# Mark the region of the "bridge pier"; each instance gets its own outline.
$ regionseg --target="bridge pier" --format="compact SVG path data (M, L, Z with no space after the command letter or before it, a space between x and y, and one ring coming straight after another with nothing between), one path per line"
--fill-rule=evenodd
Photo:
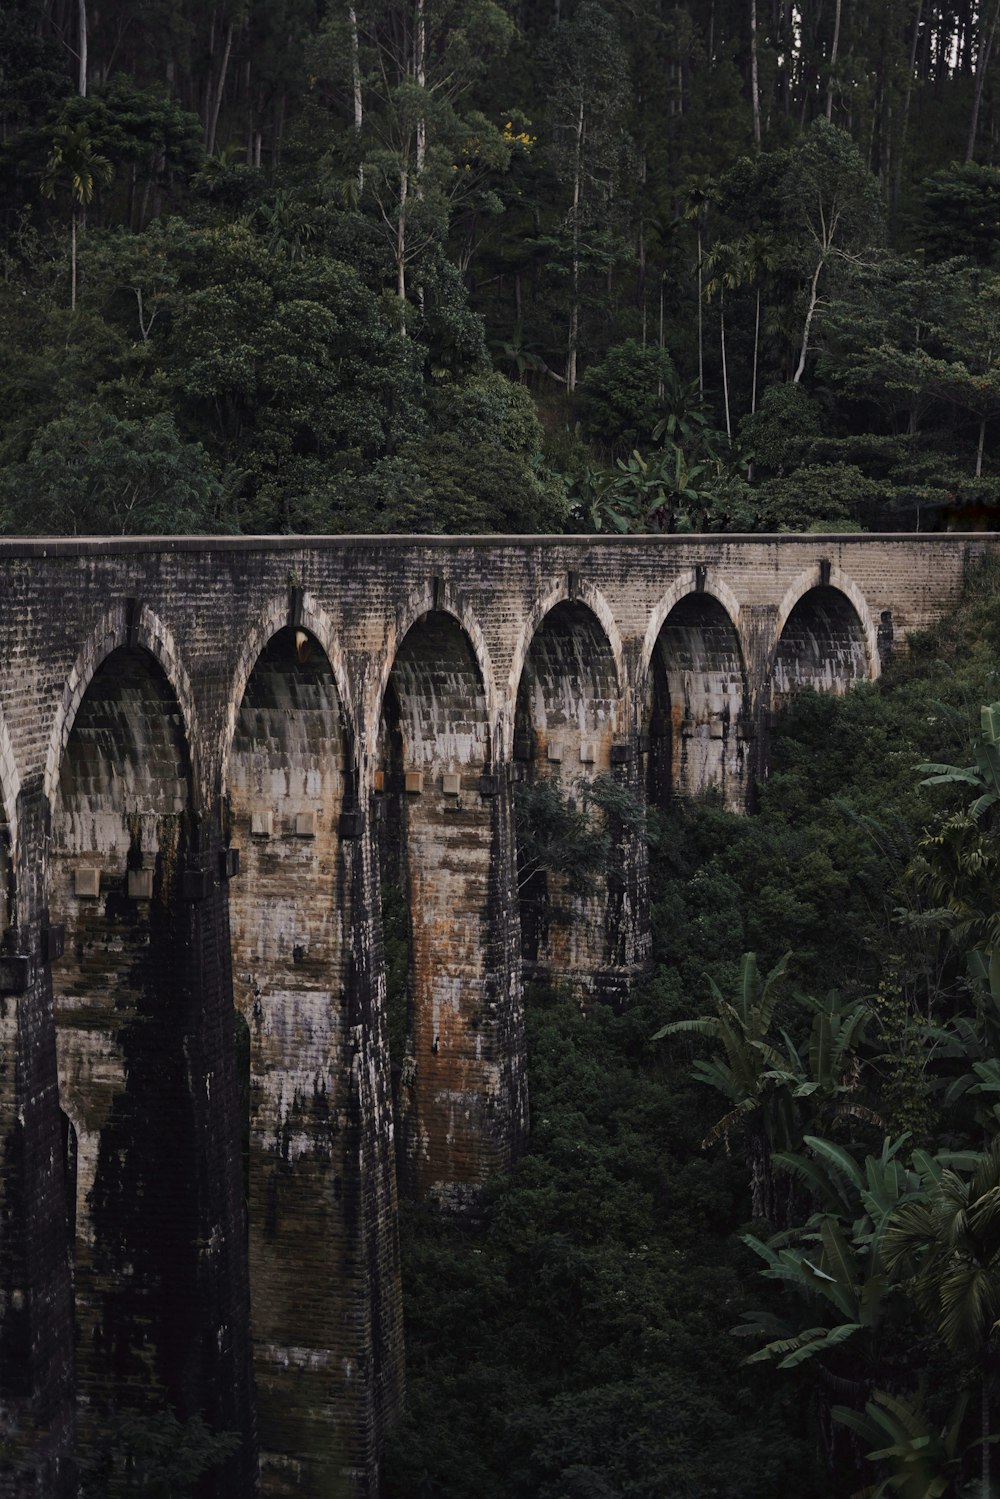
M77 1331L78 1459L99 1476L117 1460L108 1446L123 1415L153 1420L166 1404L182 1423L199 1414L215 1429L241 1433L240 1451L218 1469L219 1491L255 1492L256 1458L253 1437L244 1242L226 899L218 879L218 809L195 811L188 748L177 703L159 666L143 648L121 645L101 662L80 701L62 756L52 819L49 935L64 1169L63 1250L72 1265Z
M251 670L239 711L228 769L232 840L239 849L240 869L230 886L235 1001L246 1045L245 1166L258 1423L264 1496L300 1495L323 1499L349 1475L356 1493L368 1493L374 1481L386 1411L399 1396L398 1278L387 1070L378 986L379 943L372 917L371 866L357 794L352 734L329 659L315 635L291 624L272 635Z
M384 696L374 803L382 820L383 876L404 906L408 948L405 1042L398 1087L400 1181L409 1193L464 1207L474 1206L489 1174L511 1162L526 1126L519 958L515 916L509 777L492 765L483 677L468 639L453 616L435 609L415 621L397 652Z

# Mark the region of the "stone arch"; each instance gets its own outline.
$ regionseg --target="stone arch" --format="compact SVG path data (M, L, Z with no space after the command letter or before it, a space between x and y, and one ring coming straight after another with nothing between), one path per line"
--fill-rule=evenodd
M858 679L876 679L880 670L876 629L860 590L838 570L830 569L829 574L814 572L801 575L787 592L779 609L775 642L770 663L772 705L778 708L798 690L809 687L819 691L843 693Z
M418 771L423 764L455 769L468 765L482 772L491 759L488 708L488 688L481 661L460 618L449 610L432 608L415 619L397 646L382 696L383 718L387 695L394 690L407 767Z
M514 650L507 686L507 702L510 706L505 723L504 752L510 755L515 731L516 704L526 661L533 642L548 615L562 603L578 602L588 608L600 625L614 665L617 697L624 703L628 693L628 686L622 638L612 611L601 591L586 580L578 579L572 589L566 577L556 582L535 602L521 631Z
M721 791L727 804L736 811L745 807L747 787L746 738L749 690L743 645L738 627L739 612L734 599L722 597L714 586L684 593L675 588L670 606L655 613L660 622L649 659L645 697L647 756L647 793L654 804L665 805L672 795L695 796L714 789Z
M863 592L850 576L837 567L830 567L827 574L819 566L801 571L786 590L779 606L775 626L774 644L770 665L772 669L788 619L803 597L817 587L827 587L843 595L853 608L862 632L867 660L867 676L873 680L879 676L881 667L878 646L878 629Z
M85 684L81 669L65 699L52 743L63 743L51 796L50 912L65 929L65 952L51 964L61 1110L75 1134L75 1302L78 1336L81 1447L86 1453L106 1412L135 1403L154 1386L176 1401L191 1380L191 1350L199 1345L198 1266L199 1209L195 1144L197 1108L189 1039L201 1023L185 966L190 933L183 891L193 824L193 771L182 707L166 671L145 641L164 647L164 635L124 630L116 646L114 626L96 637Z
M429 580L411 592L386 629L384 649L377 662L368 693L364 721L364 744L369 751L367 769L374 770L374 761L370 753L378 744L384 711L384 698L400 649L413 628L425 616L434 613L450 616L460 627L466 637L477 667L485 701L487 724L492 725L496 721L498 698L492 661L480 623L467 599L448 580Z
M672 610L686 595L698 592L698 579L694 569L689 569L678 576L658 602L649 620L643 642L638 676L640 700L644 699L647 689L647 681L651 660L664 623ZM703 591L713 596L725 611L740 641L741 653L745 661L748 653L742 633L741 606L736 596L724 580L714 575L705 582Z
M49 738L44 779L44 791L50 807L54 808L62 760L80 706L93 678L104 662L115 650L139 645L152 656L160 667L177 701L192 769L192 789L197 792L200 736L194 696L189 676L171 632L161 619L145 605L140 606L133 622L127 602L122 601L106 611L85 642L67 678Z
M613 639L579 587L571 592L558 585L527 644L514 696L514 771L526 789L521 795L526 817L531 813L531 786L552 788L569 807L587 803L586 783L612 774L613 748L625 716L622 662L616 658ZM525 858L523 841L519 848L519 884L522 947L527 977L567 983L590 992L598 987L614 953L621 947L607 869L594 872L586 892L576 889L568 875ZM603 813L590 801L589 816L596 825L607 824Z
M356 1318L358 1185L349 1085L351 1054L350 937L353 895L350 860L341 837L345 799L352 803L355 775L341 687L323 641L307 626L316 616L303 608L301 624L289 625L286 609L268 615L275 628L265 639L243 683L225 763L232 841L240 850L240 875L228 885L234 1000L245 1027L246 1163L250 1284L263 1475L281 1475L294 1463L310 1493L339 1486L341 1432L329 1397L330 1363L349 1359L352 1347L345 1331ZM299 1294L304 1274L310 1282L310 1296Z
M520 990L511 980L508 943L499 936L509 917L507 827L500 813L505 791L492 763L489 727L489 684L478 652L454 606L439 587L437 602L426 592L405 611L416 615L396 646L379 695L381 714L372 792L379 861L383 921L389 947L405 955L405 980L400 962L390 968L388 1002L389 1039L396 1089L400 1175L405 1188L416 1195L463 1201L475 1194L493 1165L511 1156L512 1123L504 1101L520 1018Z
M221 731L218 754L221 795L228 793L229 762L236 730L237 719L251 674L271 639L289 624L289 604L286 598L273 600L262 612L241 644L227 694L225 722ZM313 636L329 662L345 721L352 726L352 699L345 655L329 615L311 594L304 593L296 626Z

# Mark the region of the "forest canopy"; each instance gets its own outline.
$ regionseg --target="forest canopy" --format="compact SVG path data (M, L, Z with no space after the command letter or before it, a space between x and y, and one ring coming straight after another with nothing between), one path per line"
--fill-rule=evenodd
M799 9L786 0L693 3L491 0L218 0L213 4L11 0L0 12L0 529L13 532L633 530L992 527L1000 482L1000 267L998 263L1000 47L989 7L835 0Z

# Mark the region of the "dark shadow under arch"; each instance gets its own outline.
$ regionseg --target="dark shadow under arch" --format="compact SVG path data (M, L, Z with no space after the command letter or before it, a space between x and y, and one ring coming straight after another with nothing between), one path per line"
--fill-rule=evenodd
M647 792L653 804L664 808L673 796L696 796L716 790L734 810L745 807L747 788L745 731L747 704L747 681L739 638L725 607L710 593L691 593L680 600L668 614L658 636L651 661L648 718Z
M600 621L588 607L577 601L562 601L543 617L528 647L516 697L514 748L516 772L524 786L547 787L572 808L582 801L584 784L610 772L619 707L619 684L612 649ZM607 871L594 871L586 893L574 892L566 875L525 860L526 837L519 839L519 877L522 944L526 977L588 986L608 962L616 941L610 925ZM532 796L521 794L522 816L531 817ZM590 817L601 824L601 814L592 808Z
M855 607L843 592L829 585L819 585L804 593L789 614L776 648L772 672L772 705L778 710L797 692L808 687L819 692L844 693L856 680L868 678L871 674L864 628Z
M65 953L52 967L61 1099L76 1127L64 1133L65 1167L75 1178L75 1293L78 1336L81 1447L86 1450L110 1415L161 1392L183 1418L201 1407L203 1393L198 1294L198 1188L187 1038L199 1027L184 969L186 926L180 894L183 867L191 845L191 766L178 703L157 661L142 648L119 648L100 663L81 702L64 749L52 819L51 910L66 928Z

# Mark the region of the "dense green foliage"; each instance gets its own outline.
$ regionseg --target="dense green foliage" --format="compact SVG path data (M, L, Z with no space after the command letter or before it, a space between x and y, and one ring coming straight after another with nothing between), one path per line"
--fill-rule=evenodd
M994 813L1000 752L980 728L978 704L1000 697L1000 608L995 564L972 576L964 605L881 679L840 699L803 694L775 728L772 770L755 816L735 817L711 802L674 807L653 852L655 971L624 1017L535 991L528 1003L532 1125L530 1150L509 1179L496 1184L479 1223L462 1227L413 1206L403 1218L410 1413L389 1457L391 1496L614 1496L799 1494L847 1498L874 1480L908 1475L912 1494L955 1494L979 1472L983 1388L989 1433L1000 1432L993 1322L1000 1311L996 1093L1000 981L991 988L980 956L994 951L1000 879ZM758 1063L727 1072L719 1025L691 1021L726 1013L734 1046L757 1051ZM755 1172L767 1171L771 1190L758 1196ZM954 1249L958 1212L969 1220ZM895 1450L873 1467L864 1454Z
M811 6L807 16L786 2L572 0L541 8L508 0L262 0L89 7L66 0L10 0L0 12L0 523L2 531L746 529L993 523L1000 445L997 113L1000 52L988 10L971 6Z

